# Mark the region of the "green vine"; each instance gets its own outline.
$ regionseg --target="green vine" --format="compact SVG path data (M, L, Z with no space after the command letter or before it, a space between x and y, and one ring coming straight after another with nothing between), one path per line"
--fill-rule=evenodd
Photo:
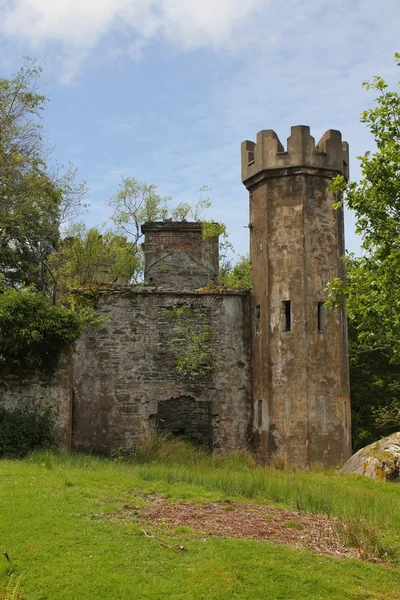
M194 379L214 371L218 368L215 351L212 341L212 330L204 313L197 312L188 306L184 305L173 308L165 309L164 313L167 318L173 321L174 325L173 328L175 336L170 341L175 346L176 363L176 369L180 376Z

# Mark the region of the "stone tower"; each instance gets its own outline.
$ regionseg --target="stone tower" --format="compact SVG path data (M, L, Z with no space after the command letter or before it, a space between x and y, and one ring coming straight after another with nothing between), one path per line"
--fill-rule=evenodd
M340 131L328 130L316 146L307 126L296 126L291 129L286 151L273 130L258 132L256 143L245 140L242 145L242 180L250 194L250 255L252 266L252 290L253 422L254 442L260 454L267 458L274 454L281 455L289 464L304 466L317 462L334 465L351 455L347 329L345 312L325 307L327 283L334 277L343 277L344 230L342 209L334 209L335 196L327 190L329 182L339 173L348 178L348 144L342 141Z

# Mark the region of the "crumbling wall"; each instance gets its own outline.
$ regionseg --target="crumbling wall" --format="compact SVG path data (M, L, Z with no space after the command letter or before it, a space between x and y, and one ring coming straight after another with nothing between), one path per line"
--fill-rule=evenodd
M74 362L74 374L73 447L91 448L106 453L133 446L155 427L192 439L211 449L231 449L245 446L250 422L250 357L249 296L245 292L201 293L156 291L143 288L98 291L97 308L104 320L99 329L92 329L78 342ZM196 377L190 377L177 371L177 353L185 349L175 341L174 324L167 315L167 311L186 306L210 325L212 345L215 351L216 363L214 370Z

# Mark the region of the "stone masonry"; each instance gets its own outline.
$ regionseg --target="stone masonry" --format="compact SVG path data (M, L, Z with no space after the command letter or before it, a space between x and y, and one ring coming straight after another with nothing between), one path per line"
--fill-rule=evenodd
M327 283L334 277L343 277L344 232L342 208L334 209L335 197L328 189L329 182L339 173L348 178L348 144L342 142L340 132L329 130L316 146L307 126L293 127L285 150L273 130L258 132L256 144L248 141L242 144L242 178L250 196L250 255L252 266L252 333L253 421L254 443L262 455L279 454L289 463L299 465L321 462L333 465L347 458L351 452L348 360L346 316L343 310L332 310L325 307Z
M218 237L203 239L201 223L168 221L147 223L142 226L142 231L145 235L144 251L145 255L145 280L158 288L177 289L196 289L218 280L219 265L218 248Z
M156 428L191 439L208 449L232 449L245 446L249 436L250 414L250 315L248 294L235 292L209 293L162 291L151 289L125 288L127 289L98 291L97 309L100 315L106 317L100 329L93 329L78 343L74 363L74 401L72 445L76 448L89 448L106 453L133 446L139 442L145 434ZM182 350L175 340L174 323L167 317L167 310L185 306L195 314L204 315L211 329L217 364L213 372L193 379L179 374L176 368L176 351Z
M348 148L337 131L328 131L316 146L307 126L293 127L286 151L273 131L260 131L256 143L247 141L242 144L242 179L250 195L250 256L252 264L252 291L226 290L212 285L218 280L218 239L203 239L201 223L144 223L145 285L98 285L94 294L96 308L103 319L99 327L89 328L70 354L63 357L55 374L5 377L0 382L0 404L10 408L22 404L41 410L51 407L62 447L110 453L136 446L148 433L157 430L192 440L208 450L229 450L250 446L266 462L274 455L282 456L287 463L303 467L319 461L332 466L350 455L350 412L346 317L344 311L325 307L327 282L334 277L344 277L341 257L344 251L343 210L332 208L336 198L328 191L328 184L339 172L348 178ZM196 373L179 370L179 360L193 345L199 369ZM184 314L188 329L180 327L180 314ZM74 293L91 293L83 289Z

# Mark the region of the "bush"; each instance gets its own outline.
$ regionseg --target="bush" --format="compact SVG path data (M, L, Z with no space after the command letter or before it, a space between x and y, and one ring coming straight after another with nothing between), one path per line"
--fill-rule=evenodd
M49 412L42 413L19 408L10 411L0 407L0 457L15 458L20 458L25 456L34 449L42 448L40 449L50 448L54 443L53 423Z
M43 295L29 290L19 290L2 288L0 295L0 365L2 364L11 371L17 371L27 368L53 371L57 363L61 351L67 347L80 336L83 323L80 315L61 307L51 305Z

